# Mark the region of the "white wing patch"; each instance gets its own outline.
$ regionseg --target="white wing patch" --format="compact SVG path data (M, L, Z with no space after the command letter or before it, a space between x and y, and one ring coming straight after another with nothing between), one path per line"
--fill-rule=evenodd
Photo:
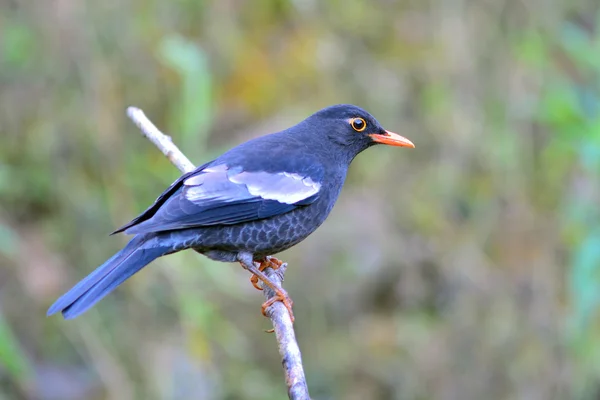
M317 193L321 186L319 183L314 182L311 178L292 173L283 172L274 174L265 172L242 172L229 178L230 181L240 184L245 184L250 194L269 200L275 200L281 203L292 204L305 199Z
M224 164L213 167L209 167L199 174L184 180L186 199L190 201L209 201L213 200L236 201L258 197L268 200L273 200L287 204L292 204L314 195L320 190L321 185L310 178L293 173L282 172L278 173L256 172L241 172L234 175L228 176L228 167Z
M226 165L218 165L218 166L206 168L200 174L190 177L184 181L184 186L188 186L184 190L185 198L191 202L212 201L231 201L247 199L252 197L246 188L242 186L234 184L228 179L227 174L228 169Z

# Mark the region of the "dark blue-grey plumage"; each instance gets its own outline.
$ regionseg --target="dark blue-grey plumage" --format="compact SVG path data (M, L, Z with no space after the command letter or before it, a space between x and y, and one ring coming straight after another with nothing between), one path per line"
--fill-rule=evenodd
M232 149L216 159L179 178L142 214L116 231L136 234L125 247L56 301L48 311L48 315L61 311L65 318L74 318L87 310L119 285L157 257L186 249L193 249L215 260L233 262L243 253L250 253L256 261L284 250L300 242L322 224L331 210L341 190L349 164L359 152L378 142L392 144L392 133L385 131L371 115L356 106L340 105L321 110L295 126L283 131L251 140ZM358 117L367 125L360 132L353 124Z

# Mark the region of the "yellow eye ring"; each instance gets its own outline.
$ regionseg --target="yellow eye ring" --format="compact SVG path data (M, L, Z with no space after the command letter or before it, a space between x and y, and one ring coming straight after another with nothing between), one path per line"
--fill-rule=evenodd
M351 125L354 130L358 132L361 132L365 130L367 125L366 121L362 118L353 118L350 122Z

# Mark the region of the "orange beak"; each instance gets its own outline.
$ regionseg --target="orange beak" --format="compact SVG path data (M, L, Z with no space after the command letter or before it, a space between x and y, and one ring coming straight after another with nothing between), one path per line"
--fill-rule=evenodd
M393 146L404 147L415 148L415 146L411 141L404 137L395 133L389 131L385 131L385 134L369 134L373 141L379 143Z

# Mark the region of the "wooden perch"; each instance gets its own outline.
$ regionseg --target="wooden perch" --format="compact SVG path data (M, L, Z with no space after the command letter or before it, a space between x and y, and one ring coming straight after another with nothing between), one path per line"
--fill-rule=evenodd
M289 398L293 400L310 400L301 358L301 353L298 345L290 316L285 306L280 302L275 302L266 312L272 323L282 361ZM134 107L130 107L126 110L128 116L148 139L183 173L189 172L195 169L194 165L173 143L170 137L162 133L145 115L141 109ZM287 265L283 264L277 271L267 267L264 272L270 279L281 288ZM267 300L275 296L275 292L269 288L264 286L264 294Z

